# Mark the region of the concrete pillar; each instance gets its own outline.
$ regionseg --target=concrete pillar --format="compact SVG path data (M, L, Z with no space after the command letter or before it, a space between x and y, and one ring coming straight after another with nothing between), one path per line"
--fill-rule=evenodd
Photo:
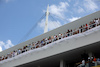
M60 67L66 67L66 65L64 61L65 60L60 60Z

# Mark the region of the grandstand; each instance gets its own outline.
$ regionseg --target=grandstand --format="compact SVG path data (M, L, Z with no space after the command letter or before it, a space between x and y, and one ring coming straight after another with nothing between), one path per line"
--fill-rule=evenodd
M81 62L83 57L82 57L84 54L90 56L90 57L95 56L96 58L100 58L100 25L98 25L93 28L89 29L88 30L81 33L80 33L63 38L48 44L41 47L35 48L37 49L32 49L23 53L20 54L11 58L0 61L0 67L75 67L81 64L80 62ZM65 33L68 29L71 30L71 28L74 32L74 29L78 29L80 26L85 24L89 25L89 23L90 21L95 19L96 18L100 18L100 11L98 11L96 12L91 14L87 16L81 18L77 20L64 25L60 27L45 33L36 37L21 43L15 46L1 52L0 55L0 56L4 56L8 54L9 53L10 53L15 50L17 50L22 47L26 45L27 43L28 45L33 43L34 42L40 41L45 38L49 38L47 37L54 35L60 36L57 34L61 33ZM95 66L100 65L96 63L95 62L93 66ZM85 66L88 67L89 65L87 64L89 64L87 61Z

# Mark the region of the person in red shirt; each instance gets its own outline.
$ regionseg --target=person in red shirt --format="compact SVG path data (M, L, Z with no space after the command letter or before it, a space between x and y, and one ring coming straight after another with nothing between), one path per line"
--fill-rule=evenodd
M86 32L88 29L88 25L86 23Z
M93 61L96 62L96 58L94 57Z

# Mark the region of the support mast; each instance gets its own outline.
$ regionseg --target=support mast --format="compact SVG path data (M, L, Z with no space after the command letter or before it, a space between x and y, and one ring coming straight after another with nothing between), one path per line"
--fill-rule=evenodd
M44 33L48 32L48 22L49 10L49 6L48 4L46 15L46 19L45 24Z

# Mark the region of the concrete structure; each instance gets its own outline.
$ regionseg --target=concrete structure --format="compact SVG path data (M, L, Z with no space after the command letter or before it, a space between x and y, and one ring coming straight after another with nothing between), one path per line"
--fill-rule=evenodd
M99 49L100 45L99 46L100 42L100 31L95 31L97 32L92 33L89 35L84 35L83 37L75 38L68 40L65 41L57 44L50 48L39 51L35 53L28 54L27 56L24 56L21 58L16 59L12 61L1 64L0 63L0 67L32 67L30 66L35 67L74 67L75 63L80 61L81 59L81 54L85 52L88 53L92 52L94 54L100 56L100 47ZM76 29L80 26L84 24L88 23L95 18L99 18L100 16L100 11L94 13L79 19L70 23L64 25L60 27L48 32L34 38L19 44L9 49L5 50L0 53L0 56L5 55L10 52L24 46L24 45L29 44L36 41L41 40L46 37L48 37L52 35L58 34L60 31L60 33L64 33L68 30L66 29L72 29L72 30L76 28Z
M48 32L48 20L49 10L49 6L48 4L46 15L46 20L45 24L44 33Z

